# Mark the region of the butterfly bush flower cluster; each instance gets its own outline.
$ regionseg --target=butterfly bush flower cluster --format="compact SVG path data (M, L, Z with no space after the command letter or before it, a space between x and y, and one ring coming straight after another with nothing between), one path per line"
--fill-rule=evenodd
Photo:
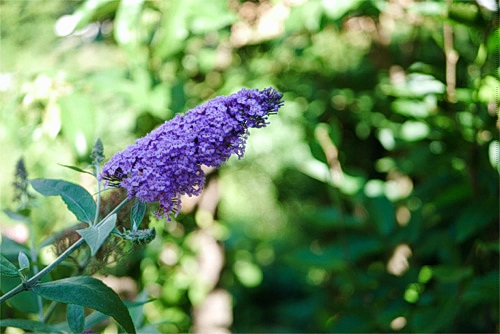
M256 89L249 90L243 89L229 96L220 96L181 115L176 116L142 138L138 139L135 144L116 154L104 165L100 178L106 180L110 185L126 189L130 198L135 197L145 202L159 202L159 208L155 215L160 217L179 212L181 206L180 195L194 196L201 193L205 180L205 175L202 169L202 165L219 168L233 153L242 158L249 129L266 127L269 114L275 114L283 104L282 95L271 87L260 91Z

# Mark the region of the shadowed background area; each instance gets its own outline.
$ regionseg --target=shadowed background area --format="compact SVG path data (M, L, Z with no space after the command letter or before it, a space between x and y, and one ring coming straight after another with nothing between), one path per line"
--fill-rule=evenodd
M284 106L265 129L251 129L244 159L233 157L219 170L206 168L207 184L201 196L182 199L182 212L170 222L149 217L149 227L156 227L157 237L151 244L130 250L106 244L108 254L88 270L129 300L147 301L132 317L142 332L408 332L495 332L499 331L498 129L498 104L500 100L498 7L495 1L332 0L220 1L193 0L0 1L0 143L1 147L0 208L15 208L12 186L17 160L24 157L29 178L39 177L72 180L96 192L93 180L57 164L88 167L93 142L101 138L107 159L168 120L214 97L234 93L243 88L275 88L284 94ZM60 201L37 197L38 206L32 210L37 243L76 223ZM27 227L0 212L1 252L24 248L29 231ZM41 264L48 264L64 240L42 249ZM11 306L1 308L1 317L30 317ZM95 330L114 331L114 323L102 323ZM112 193L104 204L122 200L123 194Z

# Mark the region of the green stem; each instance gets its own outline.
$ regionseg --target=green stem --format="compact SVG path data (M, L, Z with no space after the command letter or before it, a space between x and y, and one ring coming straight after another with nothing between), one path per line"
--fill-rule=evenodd
M30 251L31 259L34 264L33 265L33 271L34 275L38 274L39 271L37 263L38 259L37 258L37 253L35 247L35 240L33 223L30 219L28 226L29 224L30 242ZM41 321L43 317L43 309L42 300L41 296L37 296L37 302L39 311L38 314L39 320Z
M46 275L50 272L63 261L72 253L86 241L82 237L62 253L59 257L46 267L42 270L26 281L20 284L0 297L0 304L19 293L24 291L29 290L34 286ZM97 226L103 222L109 217L114 214L126 205L130 200L128 198L123 201L108 214L105 218L101 220Z
M101 197L100 192L101 181L99 181L100 168L100 164L99 163L95 163L95 176L97 180L97 190L96 209L95 218L93 224L93 225L97 225L99 215L100 205L100 201Z

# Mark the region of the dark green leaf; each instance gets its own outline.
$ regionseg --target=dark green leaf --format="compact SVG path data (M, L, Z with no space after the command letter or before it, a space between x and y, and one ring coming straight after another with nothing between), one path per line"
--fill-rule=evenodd
M456 225L457 230L456 235L457 241L461 242L464 241L478 233L488 225L496 220L498 216L498 203L494 200L481 200L470 203L460 212Z
M132 231L137 231L144 217L146 209L146 203L142 201L138 200L136 200L133 205L131 212Z
M59 164L59 165L76 171L82 173L91 174L89 175L94 175L94 174L88 171L87 171L75 166L66 165L62 164Z
M80 333L84 330L85 326L85 317L84 310L83 306L74 304L68 304L67 307L67 318L68 324L71 330L76 333Z
M499 305L499 278L497 273L493 272L483 277L474 277L474 279L471 283L466 286L465 290L462 295L463 301L469 305L484 304L490 302L494 305Z
M111 232L114 228L116 223L117 216L118 215L114 214L108 218L104 221L101 224L77 231L91 248L91 255L94 256L102 245Z
M124 303L129 310L134 323L138 326L140 322L137 313L141 313L140 314L141 321L144 316L142 312L143 308L141 306L154 300L145 300L147 301L136 302L124 301ZM109 316L97 311L95 311L88 315L85 319L85 324L86 328L91 328L96 326L100 323L109 318ZM140 330L144 333L149 333L142 328Z
M96 205L91 195L82 187L76 184L62 180L48 179L37 179L29 181L36 191L45 196L60 196L67 205L69 210L74 213L78 220L91 224L92 224L96 211Z
M16 295L8 300L8 303L18 310L24 313L37 313L39 310L39 308L36 294L30 291L25 291ZM2 275L0 281L0 290L4 293L11 290L17 286L21 283L20 279L17 277L10 277Z
M451 300L439 306L434 306L416 309L415 313L411 319L409 324L411 328L410 332L418 332L433 333L446 331L442 329L447 327L455 318L460 309L461 305L453 300Z
M2 255L0 255L0 275L2 276L17 277L22 277L17 268L17 267L6 258Z
M319 206L316 210L312 210L304 212L304 218L311 226L316 228L320 230L325 228L340 229L346 228L353 229L362 229L364 226L363 222L359 219L350 215L341 212L337 208L329 207L324 208Z
M112 317L129 333L135 333L135 328L127 308L115 292L101 281L92 277L82 276L78 276L40 284L33 288L34 292L47 299L63 303L74 304L91 308Z
M57 328L38 321L19 319L5 319L0 321L0 327L12 327L34 332L37 333L64 333L63 331Z
M313 252L308 248L302 248L292 253L288 260L296 266L308 268L314 266L322 268L326 270L338 270L340 271L345 270L346 264L343 259L344 255L344 250L340 247L333 246L323 251Z
M468 278L472 276L474 272L472 267L468 266L469 267L459 266L452 266L443 265L439 266L432 267L432 273L434 278L440 281L447 282L455 282L463 280Z
M378 230L381 235L389 235L395 226L395 211L393 206L391 202L384 196L378 196L380 197L370 198L367 199L366 208L368 212L370 218L375 224Z

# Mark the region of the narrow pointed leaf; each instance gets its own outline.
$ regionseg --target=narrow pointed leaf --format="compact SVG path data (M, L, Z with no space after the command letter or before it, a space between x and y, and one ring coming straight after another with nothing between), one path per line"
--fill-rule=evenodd
M0 255L0 275L2 276L15 277L22 277L22 275L18 272L18 268L6 258L2 255Z
M131 210L132 231L137 231L144 217L146 209L146 203L142 201L138 200L136 200Z
M19 328L24 330L33 332L38 333L64 333L63 331L55 327L46 324L41 322L31 320L19 319L5 319L0 321L0 327L10 327Z
M88 171L82 169L78 167L69 165L59 164L60 166L74 170L78 172L83 173L89 174L93 176L94 176L94 174Z
M114 214L108 218L101 224L96 226L92 226L88 228L75 231L84 239L91 249L91 255L94 256L105 241L106 239L114 228L117 220L117 216L118 215Z
M71 330L72 331L76 333L82 333L85 328L85 317L84 310L83 306L74 304L68 304L67 307L67 318L68 324Z
M69 210L74 213L78 220L91 224L93 222L96 210L96 205L90 193L82 187L76 184L62 180L48 179L37 179L29 181L36 191L45 196L60 196L67 205Z
M110 288L101 281L95 278L86 276L76 276L37 285L33 289L34 292L47 299L63 303L74 304L90 308L112 317L120 324L127 333L135 333L135 328L127 308L117 294Z

